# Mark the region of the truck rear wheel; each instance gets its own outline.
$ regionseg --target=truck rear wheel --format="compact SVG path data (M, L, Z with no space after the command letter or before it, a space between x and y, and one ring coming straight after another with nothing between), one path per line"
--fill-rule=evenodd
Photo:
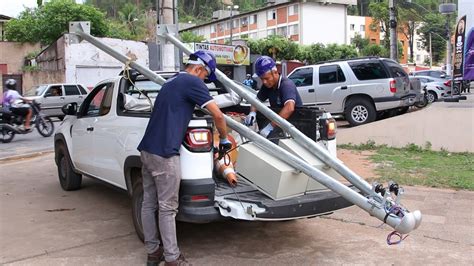
M350 124L352 126L356 126L371 122L375 120L376 116L376 112L375 108L372 103L368 100L364 98L354 98L347 101L344 114L346 119Z

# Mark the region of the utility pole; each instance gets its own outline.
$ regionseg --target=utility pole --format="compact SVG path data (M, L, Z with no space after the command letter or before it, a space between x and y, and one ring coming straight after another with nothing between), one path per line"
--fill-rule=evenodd
M177 19L175 16L176 0L157 0L157 10L158 24L165 25L175 25L176 34L178 34ZM166 42L164 40L160 40L160 61L160 70L167 71L175 71L179 69L179 62L177 62L177 52L174 50L176 49L174 45Z
M430 70L432 67L432 48L431 31L429 34L429 48L430 64Z
M446 31L447 42L446 44L447 48L446 63L446 69L447 75L451 75L452 77L452 63L451 38L451 34L449 22L449 15L455 12L456 10L456 4L452 3L445 3L439 5L439 12L442 14L446 15L446 25L445 23Z
M397 29L397 23L395 13L395 1L397 0L389 0L389 16L390 22L389 20L390 34L390 58L396 61L398 61L398 57L397 50L398 52L397 37L397 32L396 27Z

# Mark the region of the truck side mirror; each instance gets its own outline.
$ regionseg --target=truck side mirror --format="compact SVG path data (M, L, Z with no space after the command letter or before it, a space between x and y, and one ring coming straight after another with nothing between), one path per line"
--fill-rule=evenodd
M77 115L78 105L78 104L74 102L75 103L69 103L65 105L61 108L62 112L66 115Z

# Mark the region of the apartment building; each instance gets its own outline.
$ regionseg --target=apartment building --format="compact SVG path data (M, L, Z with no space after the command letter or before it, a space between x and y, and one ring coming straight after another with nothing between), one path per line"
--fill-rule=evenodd
M304 0L296 1L277 1L261 9L250 12L238 14L217 19L208 23L195 26L186 29L204 37L208 42L222 44L229 43L232 29L232 39L239 39L243 38L256 39L264 38L273 35L280 35L285 36L300 44L308 45L315 43L321 43L326 44L333 43L342 44L347 43L346 25L347 23L347 6L357 4L357 0L314 0L310 1Z

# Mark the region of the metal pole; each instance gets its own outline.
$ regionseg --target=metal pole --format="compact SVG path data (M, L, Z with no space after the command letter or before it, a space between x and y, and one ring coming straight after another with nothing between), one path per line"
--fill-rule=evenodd
M398 61L398 56L397 51L398 53L397 36L397 31L396 33L397 24L395 14L395 1L397 0L389 0L389 8L390 24L389 22L390 30L390 58L396 61Z
M230 9L230 40L229 44L232 45L233 31L233 6L231 6Z
M429 48L430 64L430 70L432 67L432 46L431 31L429 34Z
M372 215L383 221L402 234L406 234L417 228L421 222L421 211L410 212L404 209L401 210L402 216L387 213L385 200L393 204L390 199L386 199L380 203L380 195L374 193L370 193L371 197L367 198L317 169L306 162L263 137L225 115L227 125L246 138L254 141L257 146L281 160L286 162L337 193L347 200L358 206ZM73 32L115 58L124 63L129 63L128 57L121 55L114 50L88 34L83 32L80 26L72 30ZM221 71L217 70L216 73L220 81L234 88L237 93L242 93L250 99L255 99L247 94L246 90L240 87L228 78ZM145 71L145 67L133 62L133 67L138 70L145 76L158 84L164 84L165 80L155 73L149 70ZM186 47L172 35L165 33L165 36L185 53L190 54L192 51ZM265 109L274 114L271 110L259 102Z
M446 62L446 69L447 75L451 75L452 77L452 61L451 52L452 54L451 47L451 36L449 24L449 14L447 14L446 17L446 28L447 40L446 45L447 49Z

